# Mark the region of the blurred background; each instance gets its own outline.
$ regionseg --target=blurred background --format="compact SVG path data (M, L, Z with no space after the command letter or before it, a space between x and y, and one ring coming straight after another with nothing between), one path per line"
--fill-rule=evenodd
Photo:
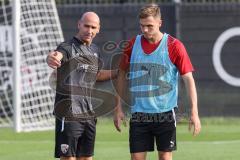
M52 115L55 90L51 88L51 75L53 71L46 65L46 57L49 51L54 50L62 41L71 39L77 32L77 21L85 11L94 11L101 17L101 30L93 42L100 47L105 69L115 69L122 49L126 41L141 33L137 16L140 8L149 3L157 3L161 9L163 24L161 30L179 39L184 43L195 69L194 75L198 92L199 113L203 124L203 133L197 138L193 138L187 131L187 123L189 108L185 89L182 81L180 79L179 94L179 127L178 134L180 147L176 154L176 159L193 159L193 154L196 160L205 159L215 160L220 159L238 159L240 154L237 150L240 146L240 70L240 0L14 0L0 0L0 160L13 159L18 155L20 159L53 159L54 135L54 116ZM111 121L113 105L111 110L106 110L99 120L96 147L96 160L119 159L129 159L127 138L128 132L126 128L121 135L115 131ZM96 86L98 89L110 92L115 95L111 80L107 82L98 82ZM156 154L150 154L150 159L156 159ZM129 108L125 106L125 113L129 114ZM114 101L105 96L104 100Z

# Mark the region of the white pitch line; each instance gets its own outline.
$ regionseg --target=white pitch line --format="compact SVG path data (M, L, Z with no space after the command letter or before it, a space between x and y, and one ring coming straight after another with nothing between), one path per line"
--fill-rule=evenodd
M210 144L233 144L240 143L240 140L229 140L225 141L180 141L176 143L190 144L195 143Z
M43 140L45 141L40 140L38 141L39 140L34 141L30 141L18 140L8 140L10 141L6 140L0 140L0 144L3 143L12 143L10 144L19 143L50 143L54 142L54 140L52 141L48 140L50 141L47 140Z

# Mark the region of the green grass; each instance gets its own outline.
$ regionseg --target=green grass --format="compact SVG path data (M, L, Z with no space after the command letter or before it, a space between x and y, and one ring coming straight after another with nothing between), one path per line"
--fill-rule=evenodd
M240 149L240 119L236 118L229 119L217 118L210 118L206 119L202 119L202 131L200 135L194 138L188 131L188 127L186 123L179 124L177 128L178 150L174 152L174 160L238 160L240 156L239 147ZM54 132L52 131L21 133L15 133L10 129L0 128L0 160L49 160L53 159L54 141ZM128 139L128 128L123 128L122 133L119 133L115 130L111 120L105 119L99 119L98 122L96 145L95 152L95 160L129 160ZM148 154L147 160L157 160L157 152L152 152Z

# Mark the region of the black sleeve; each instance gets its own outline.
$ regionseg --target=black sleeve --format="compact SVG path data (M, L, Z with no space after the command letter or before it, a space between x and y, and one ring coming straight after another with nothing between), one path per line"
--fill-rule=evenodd
M67 43L64 42L59 45L57 46L58 47L54 50L60 52L63 54L63 58L62 58L61 62L64 63L68 60L69 54L69 49L67 48L69 48Z

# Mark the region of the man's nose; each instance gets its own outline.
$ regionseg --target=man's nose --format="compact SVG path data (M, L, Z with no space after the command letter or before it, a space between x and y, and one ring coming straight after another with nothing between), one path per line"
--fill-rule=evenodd
M88 27L87 30L88 33L91 33L92 32L92 28L90 27Z
M143 32L146 33L148 32L148 28L147 27L143 27Z

